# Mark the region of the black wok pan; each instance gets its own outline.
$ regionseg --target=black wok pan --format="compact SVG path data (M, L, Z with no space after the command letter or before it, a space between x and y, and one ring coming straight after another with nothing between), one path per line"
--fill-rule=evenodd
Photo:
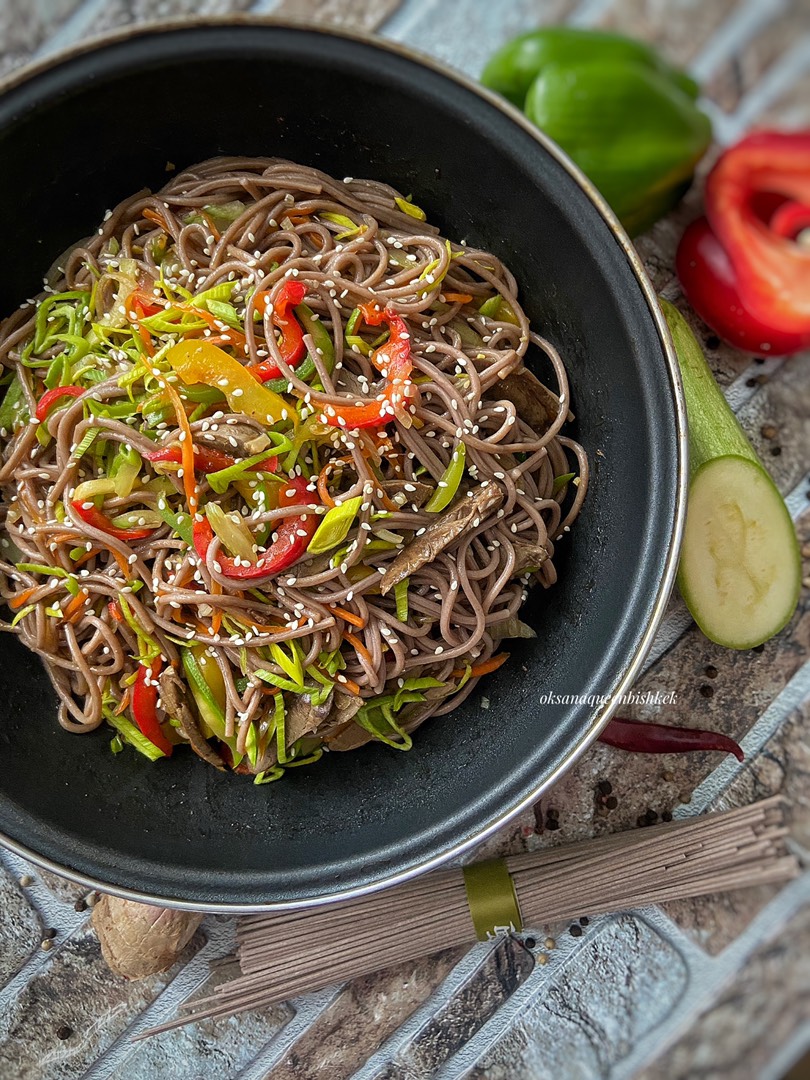
M407 755L379 745L325 759L258 788L246 778L219 774L188 753L152 765L134 752L111 755L108 732L69 736L56 724L54 695L38 661L7 634L0 636L0 841L61 873L139 899L232 910L298 905L366 891L426 869L477 842L539 796L577 758L607 720L611 706L537 703L542 693L610 696L629 686L641 663L671 586L684 507L684 413L669 339L638 259L610 213L565 156L504 103L417 56L381 43L298 27L231 23L128 32L7 81L0 102L0 231L4 249L0 314L40 290L43 272L67 245L94 229L106 209L139 188L164 184L167 160L180 167L217 154L282 155L334 174L379 178L412 195L448 236L495 251L516 274L528 315L563 352L572 383L576 436L587 448L593 468L593 491L560 559L560 583L547 593L535 590L526 609L539 637L513 644L511 660L454 714L427 722Z

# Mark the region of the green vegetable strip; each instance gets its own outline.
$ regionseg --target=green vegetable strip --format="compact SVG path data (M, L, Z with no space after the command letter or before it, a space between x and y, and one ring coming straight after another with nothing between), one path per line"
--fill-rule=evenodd
M192 521L188 514L176 514L170 510L164 500L159 500L157 506L157 511L164 522L169 525L172 529L189 547L193 547Z
M569 483L575 478L576 474L571 472L555 477L553 484L553 494L556 495Z
M289 440L280 438L280 446L271 447L260 453L244 459L238 463L216 472L209 473L207 477L208 482L212 489L219 494L224 494L231 482L240 478L254 466L259 464L277 453L285 453L291 448L292 444Z
M462 440L456 448L446 469L438 483L437 489L425 506L425 510L429 512L438 512L446 508L455 497L464 474L466 457L466 445Z
M322 520L307 548L309 554L320 554L330 550L342 542L346 537L354 522L363 500L363 496L357 496L329 510Z
M16 373L0 407L0 430L10 431L15 430L28 420L29 414L22 384Z
M119 734L124 740L153 762L165 756L163 751L142 734L134 724L122 715L118 716L107 706L103 706L103 713L106 720Z
M409 578L405 578L394 587L397 619L402 623L407 623L409 614L409 602L408 598L409 582Z

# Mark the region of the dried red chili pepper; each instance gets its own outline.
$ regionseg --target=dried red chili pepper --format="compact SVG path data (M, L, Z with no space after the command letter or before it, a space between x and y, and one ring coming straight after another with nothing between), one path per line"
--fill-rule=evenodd
M682 728L621 718L613 718L598 739L606 744L625 751L660 754L699 751L718 751L733 754L740 761L744 761L744 754L738 743L724 734L702 729Z

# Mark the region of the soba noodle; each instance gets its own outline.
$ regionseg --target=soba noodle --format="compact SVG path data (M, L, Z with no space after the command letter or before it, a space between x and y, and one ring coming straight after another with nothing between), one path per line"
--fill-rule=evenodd
M188 742L207 760L272 779L285 767L377 738L404 749L418 723L454 709L499 662L502 637L532 633L518 617L530 583L555 584L554 550L580 512L589 470L583 449L563 434L571 397L558 351L529 327L512 273L492 254L444 240L413 204L382 183L348 178L339 182L314 169L276 159L218 158L180 172L157 195L141 191L109 212L95 236L71 250L46 282L46 290L0 325L0 354L9 386L2 409L0 593L13 614L13 632L43 660L59 699L59 723L73 733L114 726L114 750L127 741L156 759L162 746ZM217 380L185 381L177 342L206 343L200 356L231 356L250 367L274 368L286 415L264 424ZM553 394L522 366L533 348L545 354L557 379ZM328 520L333 544L307 551L315 526ZM209 482L207 474L254 457L255 464ZM294 332L303 333L304 358L291 358ZM353 426L375 409L382 415L365 426Z

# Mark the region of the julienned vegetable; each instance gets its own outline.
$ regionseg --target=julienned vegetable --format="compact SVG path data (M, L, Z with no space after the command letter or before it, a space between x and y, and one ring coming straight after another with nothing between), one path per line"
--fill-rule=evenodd
M389 339L372 353L372 361L385 380L384 388L375 401L368 404L327 407L320 418L322 423L337 427L356 429L379 427L397 418L408 427L411 423L409 406L414 390L410 377L412 366L410 351L410 333L404 320L392 310L378 310L373 304L361 305L360 309L367 326L377 326L384 322L389 326Z
M642 232L675 205L689 185L696 165L711 143L711 121L695 104L697 86L687 75L669 66L652 48L619 35L554 26L515 39L494 55L481 76L484 84L504 94L526 111L527 117L566 150L604 196L631 235Z
M679 245L676 265L681 284L692 306L716 333L732 345L756 353L788 354L810 347L810 246L806 241L810 228L810 130L794 132L760 131L748 136L722 154L707 178L705 193L706 216L689 225Z
M796 608L801 582L801 564L796 533L784 501L757 456L715 382L698 343L681 314L665 300L660 301L675 344L683 380L689 425L690 483L687 515L678 579L679 588L697 624L710 640L731 648L746 649L763 643L784 628Z
M51 285L1 339L8 355L0 417L6 476L3 488L3 581L10 614L5 627L45 658L74 731L110 726L113 754L129 747L154 762L184 745L217 770L248 773L261 785L330 751L349 751L374 739L406 751L415 727L438 710L446 711L507 657L492 654L500 639L533 633L516 615L534 573L547 586L555 579L547 539L562 542L578 514L588 475L572 500L563 486L583 451L569 439L548 436L548 425L568 408L523 367L526 321L514 280L498 258L437 237L421 244L425 212L411 200L369 180L353 188L291 163L222 160L204 163L168 186L165 199L143 193L118 209L89 242L90 261ZM494 396L514 404L521 422L488 423ZM508 385L515 377L547 404L524 410ZM13 477L22 459L31 490L18 496ZM486 478L469 454L488 442ZM517 461L526 484L502 483ZM504 377L489 391L483 379L494 370Z

